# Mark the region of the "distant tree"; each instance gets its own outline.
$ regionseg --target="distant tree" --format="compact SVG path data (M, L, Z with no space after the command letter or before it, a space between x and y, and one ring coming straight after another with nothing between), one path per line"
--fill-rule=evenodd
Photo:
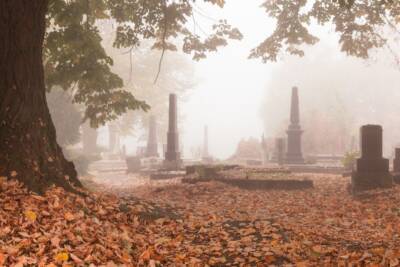
M186 22L192 18L192 6L195 1L184 1L150 0L146 1L108 0L1 0L0 5L0 124L0 175L20 180L32 190L42 192L50 185L54 184L72 191L71 183L80 186L73 164L66 160L56 140L56 132L45 100L45 84L49 89L57 85L66 90L72 90L75 102L85 105L84 117L94 126L116 118L128 110L148 110L149 106L144 102L137 99L130 93L122 89L123 85L122 79L111 71L112 60L106 53L102 45L96 21L113 18L117 24L114 46L118 47L135 48L144 39L152 40L154 48L164 50L178 50L172 40L179 40L183 51L191 55L197 60L205 57L206 53L227 44L226 38L240 39L241 35L238 30L232 28L225 21L221 21L213 28L214 32L205 38L201 38L186 27ZM203 0L223 7L224 1L219 0Z

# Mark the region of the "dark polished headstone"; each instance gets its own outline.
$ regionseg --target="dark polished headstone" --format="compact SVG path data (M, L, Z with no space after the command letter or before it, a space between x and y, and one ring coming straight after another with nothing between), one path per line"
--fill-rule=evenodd
M167 169L179 169L181 165L181 159L179 149L179 139L177 123L177 96L174 94L170 94L169 99L169 126L167 136L167 150L165 154L165 159L164 164Z
M303 132L300 125L299 102L298 91L298 87L293 87L292 90L291 102L290 117L290 124L287 131L287 150L285 162L289 164L304 164L304 159L302 154L301 141L301 136Z
M147 145L146 150L146 156L149 157L159 157L158 151L157 134L157 129L156 120L154 116L150 116L149 123L149 129Z
M360 130L360 142L361 158L357 159L356 169L352 176L352 188L354 192L378 188L384 188L391 187L393 183L392 177L389 171L389 160L382 157L382 127L378 125L363 125Z

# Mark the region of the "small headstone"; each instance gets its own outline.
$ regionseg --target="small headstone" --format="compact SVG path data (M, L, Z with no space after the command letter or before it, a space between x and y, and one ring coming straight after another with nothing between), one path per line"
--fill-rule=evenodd
M360 130L360 141L361 158L357 159L356 168L352 175L352 191L356 192L378 188L387 188L392 186L393 180L389 170L389 160L382 157L382 127L378 125L363 125Z

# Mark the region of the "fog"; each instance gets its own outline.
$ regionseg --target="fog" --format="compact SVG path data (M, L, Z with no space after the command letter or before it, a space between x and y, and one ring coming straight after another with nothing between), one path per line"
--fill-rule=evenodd
M317 45L305 48L305 57L283 55L277 63L263 63L259 60L248 58L250 51L266 38L274 28L274 22L269 19L260 5L262 1L229 1L223 9L216 8L208 4L199 3L195 5L193 31L205 36L214 22L222 18L240 29L245 38L241 41L230 41L228 46L208 55L206 59L196 62L183 53L167 51L161 65L161 72L157 83L153 82L156 75L161 54L159 51L152 51L145 45L130 55L125 51L112 48L114 22L110 21L101 24L103 40L107 51L115 63L113 70L124 79L126 89L131 91L137 98L147 101L152 107L150 113L158 117L159 131L159 142L165 143L168 111L168 93L178 94L179 123L181 148L185 158L193 158L193 151L199 151L203 144L203 129L207 124L209 135L209 151L212 156L221 159L226 159L234 153L240 140L252 137L259 139L263 134L272 144L275 137L285 137L289 116L290 93L293 86L299 87L301 124L304 131L303 144L305 154L342 154L357 147L358 131L362 124L382 124L384 131L384 150L386 155L391 155L393 146L399 143L400 132L397 126L400 93L397 87L400 83L399 68L394 64L393 56L388 50L372 51L370 60L363 60L347 56L340 51L337 37L332 28L313 25L312 29L321 40ZM130 128L121 137L119 145L125 145L128 154L135 154L137 149L146 145L148 114L136 111L128 114L118 121L120 128ZM98 143L104 147L109 144L108 126L100 128Z
M181 110L185 115L183 140L185 147L200 146L202 142L202 128L204 124L209 125L210 153L223 159L233 154L240 139L252 136L258 138L264 133L266 137L272 138L285 135L289 115L290 93L293 86L299 86L301 121L302 126L305 131L303 140L306 153L344 153L358 138L359 127L363 124L382 124L384 131L384 149L386 154L391 154L391 148L400 141L400 132L397 126L400 94L399 90L400 74L389 52L373 52L370 60L362 60L347 56L341 52L337 44L337 38L332 29L323 29L313 26L321 40L316 46L306 48L306 57L285 56L279 63L264 64L257 60L247 59L250 49L256 46L273 28L273 24L259 7L259 1L246 2L232 1L219 14L241 29L245 40L230 45L196 65L196 71L202 79Z

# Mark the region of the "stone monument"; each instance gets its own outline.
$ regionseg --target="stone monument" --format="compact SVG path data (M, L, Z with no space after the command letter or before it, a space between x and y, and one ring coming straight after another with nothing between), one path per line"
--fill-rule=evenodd
M392 186L393 180L389 170L389 160L382 157L382 127L378 125L363 125L360 130L360 142L361 158L357 159L356 168L352 175L352 189L353 193L365 190L368 190L378 188L387 188Z
M157 134L157 127L156 120L154 116L150 116L149 121L149 129L147 145L146 150L146 154L145 152L146 157L159 157L158 151Z
M167 149L165 155L164 167L171 170L176 170L180 168L182 164L179 149L179 139L177 123L177 96L174 94L170 94L169 99L169 126L167 136Z
M292 91L291 101L290 116L290 124L287 131L287 151L285 161L289 164L304 164L304 159L302 155L301 142L301 136L303 132L300 125L299 105L298 88L293 86Z

